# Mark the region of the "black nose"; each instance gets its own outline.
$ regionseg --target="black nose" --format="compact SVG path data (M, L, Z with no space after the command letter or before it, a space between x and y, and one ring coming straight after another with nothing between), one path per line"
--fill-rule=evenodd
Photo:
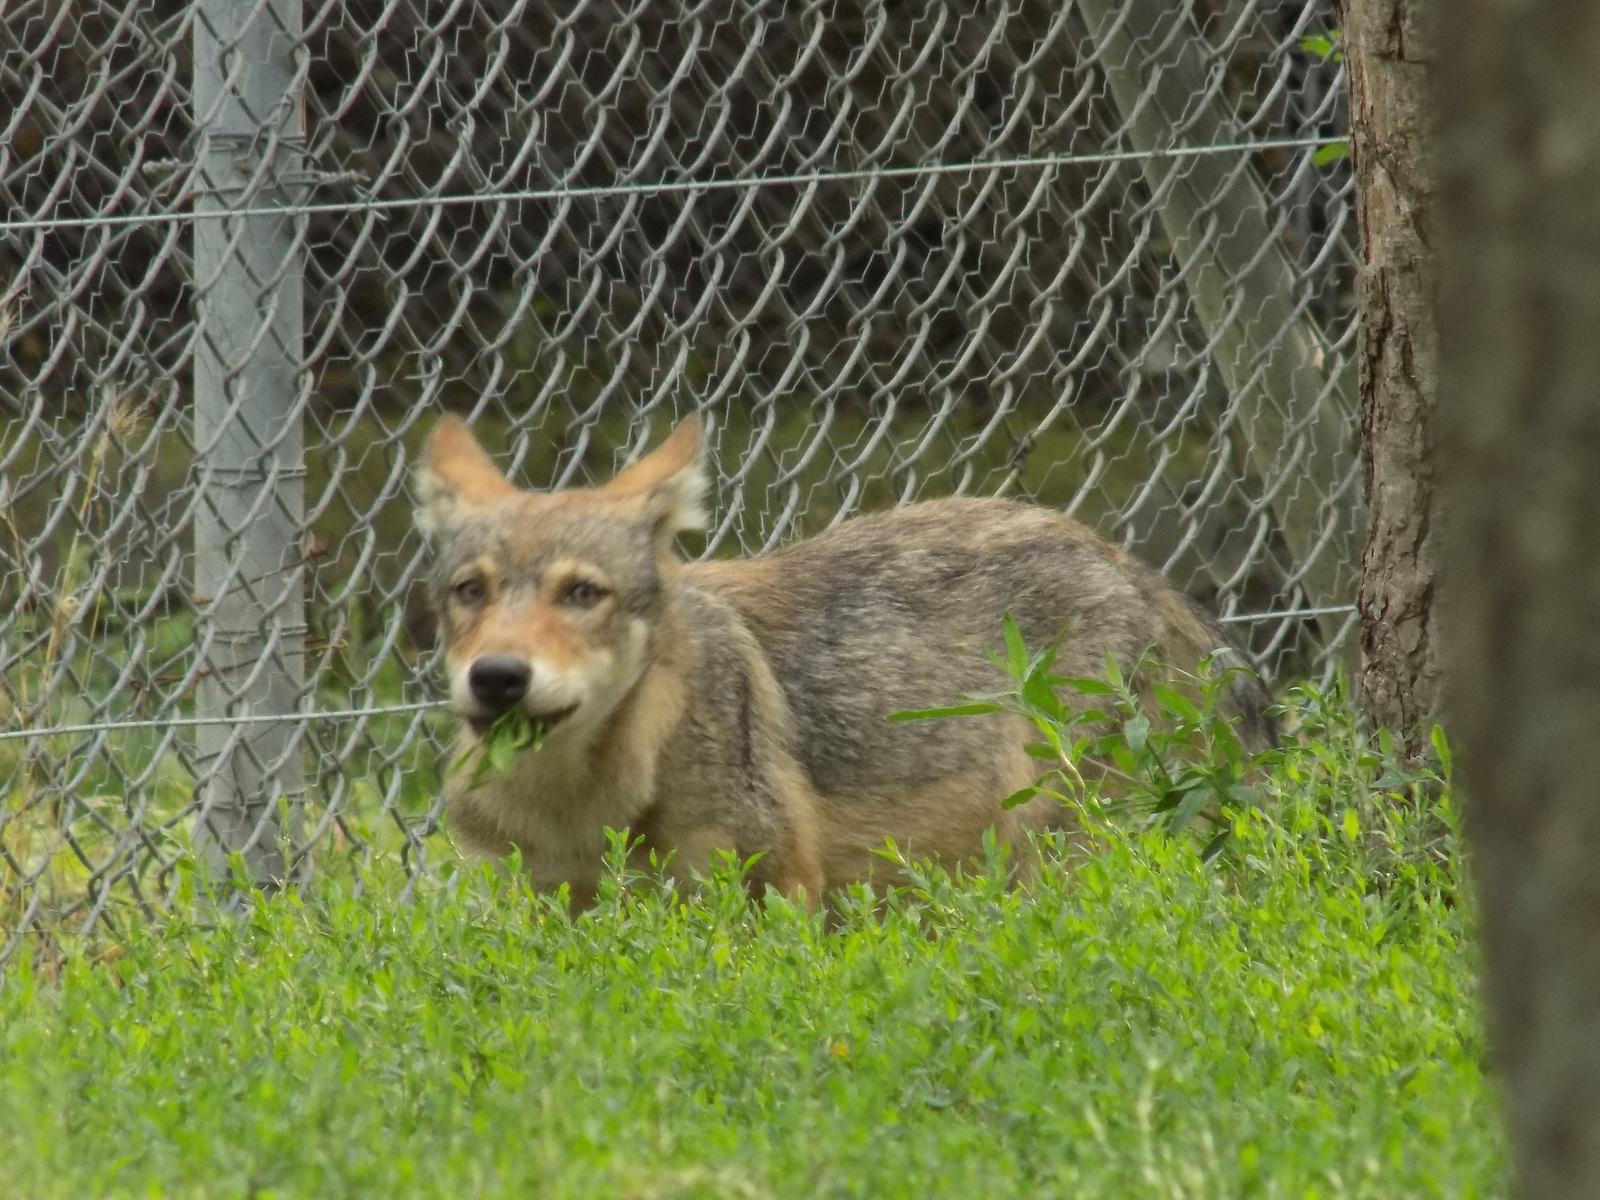
M520 659L507 655L487 655L473 662L468 673L468 684L474 699L486 708L496 713L507 711L525 696L530 686L532 673L530 667Z

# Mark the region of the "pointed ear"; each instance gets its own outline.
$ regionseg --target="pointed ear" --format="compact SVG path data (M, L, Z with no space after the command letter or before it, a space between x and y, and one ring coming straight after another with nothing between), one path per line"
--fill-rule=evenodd
M416 479L416 487L421 503L415 514L416 524L424 534L432 534L450 523L464 508L486 504L516 493L517 489L507 481L464 423L452 414L440 420L430 435Z
M702 426L698 417L690 416L681 422L656 450L623 471L601 489L606 496L641 508L644 515L657 524L660 533L668 539L682 531L706 529L708 522L703 502L709 489L709 480L705 470Z

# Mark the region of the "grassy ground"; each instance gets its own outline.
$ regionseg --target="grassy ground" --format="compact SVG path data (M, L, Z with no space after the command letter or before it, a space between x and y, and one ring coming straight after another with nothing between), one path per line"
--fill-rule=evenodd
M20 961L0 984L0 1193L9 1197L150 1196L1102 1196L1465 1197L1504 1194L1503 1151L1481 1056L1472 918L1463 897L1450 794L1389 775L1342 721L1314 703L1301 711L1304 738L1274 770L1270 811L1242 816L1225 851L1204 864L1200 836L1107 826L1084 852L1058 849L1039 884L1021 895L984 878L923 877L888 899L846 901L830 926L777 902L750 908L730 876L703 891L611 887L597 911L573 921L513 883L467 868L432 879L408 897L397 873L326 879L302 895L259 899L244 917L216 917L191 898L164 924L125 931L114 951L43 966Z

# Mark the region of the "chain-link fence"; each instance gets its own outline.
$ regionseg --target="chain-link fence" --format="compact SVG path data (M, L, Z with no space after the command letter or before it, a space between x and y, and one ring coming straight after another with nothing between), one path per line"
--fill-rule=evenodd
M408 492L411 460L436 413L462 411L520 481L545 487L603 476L692 408L712 415L719 482L706 554L758 551L859 510L951 491L1008 492L1077 513L1220 611L1275 675L1324 671L1345 646L1361 517L1351 397L1353 239L1341 63L1326 0L795 0L344 0L11 0L0 23L0 487L0 960L34 931L82 931L130 904L159 905L180 859L235 850L298 872L393 854L415 872L437 859L444 736Z

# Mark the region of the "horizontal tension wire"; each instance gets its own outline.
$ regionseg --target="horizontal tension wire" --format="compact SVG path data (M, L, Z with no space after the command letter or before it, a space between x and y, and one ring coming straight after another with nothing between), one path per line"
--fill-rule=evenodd
M1220 153L1248 153L1279 149L1301 149L1350 144L1347 136L1268 139L1190 147L980 160L951 164L935 164L711 180L558 187L502 192L493 192L226 209L80 217L46 217L0 222L0 234L48 230L108 228L217 219L326 215L451 206L690 193L784 186L799 186L873 179L894 179L1082 164L1091 165L1160 158L1180 159Z

